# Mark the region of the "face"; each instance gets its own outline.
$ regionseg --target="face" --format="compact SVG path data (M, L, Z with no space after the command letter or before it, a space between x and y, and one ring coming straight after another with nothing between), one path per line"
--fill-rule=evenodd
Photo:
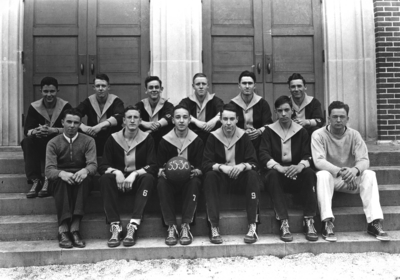
M275 109L278 119L281 124L286 124L292 122L291 117L293 113L293 111L289 104L287 103L285 103Z
M44 85L41 89L41 91L43 98L45 102L50 104L56 101L56 95L58 91L58 89L53 85Z
M188 111L182 108L175 110L174 115L172 119L172 121L178 131L185 131L188 127L190 123L191 117L190 119L190 115Z
M93 87L94 91L98 98L103 99L107 99L110 88L110 87L106 80L95 79Z
M296 79L298 80L293 80L290 82L289 89L291 94L293 98L297 99L301 99L304 98L305 91L308 89L304 86L302 79Z
M247 95L251 95L253 94L256 87L255 86L254 80L250 77L242 77L240 82L239 84L239 88L242 94Z
M158 101L163 90L163 89L160 85L159 81L150 81L147 85L146 92L145 92L151 100L155 101L159 102Z
M334 129L339 130L343 129L346 125L349 119L346 112L347 111L343 108L339 109L333 109L330 114L329 119L331 125Z
M64 132L68 137L72 138L77 134L79 126L80 126L81 122L81 120L79 116L75 115L67 114L63 120L62 119L62 124L64 128Z
M227 133L233 132L235 130L238 119L235 112L224 110L221 115L220 120L222 125L222 129Z
M203 77L197 77L192 85L192 86L194 90L196 95L199 96L203 96L207 94L208 90L208 83L207 78Z
M139 111L135 110L127 110L129 111L125 112L125 116L123 119L123 123L125 124L125 128L131 131L137 130L139 126L141 121L140 115Z

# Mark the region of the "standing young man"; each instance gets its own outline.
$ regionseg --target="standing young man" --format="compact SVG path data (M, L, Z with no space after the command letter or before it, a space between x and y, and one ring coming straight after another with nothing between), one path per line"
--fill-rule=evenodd
M32 103L28 109L24 129L24 133L26 137L22 140L21 145L23 151L25 163L25 171L28 181L32 183L32 187L26 195L27 198L42 197L48 196L48 181L46 176L43 181L42 174L41 163L45 161L46 153L46 146L49 141L56 136L63 133L63 127L61 121L65 110L72 108L70 104L57 96L58 90L58 81L52 77L46 77L41 80L40 90L42 98Z
M123 245L128 247L134 245L136 241L136 232L141 223L144 209L154 187L157 170L154 142L150 134L144 132L139 129L141 120L140 116L140 112L136 106L128 106L125 110L123 120L125 127L120 131L112 134L107 141L105 145L102 161L99 167L99 173L102 175L99 180L101 192L103 200L107 223L111 224L110 231L112 235L107 244L110 247L116 247L120 245L121 239L122 226L118 209L118 197L120 192L124 193L133 191L135 194L132 200L133 206L133 211L130 221L127 225L127 234L123 241Z
M346 126L349 119L349 106L340 101L334 101L328 106L329 120L330 124L315 131L312 135L312 140L311 145L313 158L316 168L321 170L317 172L317 192L318 204L323 224L322 233L323 238L328 241L336 241L337 239L333 231L334 225L334 216L332 210L332 198L335 191L344 192L354 194L360 194L363 205L363 209L368 223L367 232L382 241L388 241L389 237L382 227L383 214L379 199L379 191L375 173L374 171L368 170L369 166L369 160L367 147L359 132Z
M115 132L120 130L124 109L124 105L121 99L115 95L110 93L110 86L109 77L105 74L99 74L95 76L93 88L94 93L80 103L76 109L80 112L82 116L87 116L87 124L81 124L80 129L85 133L95 138L97 154L99 156L103 155L104 145L110 135Z
M293 240L289 227L288 213L284 192L292 192L300 196L303 203L304 224L304 232L307 240L312 241L318 241L318 236L314 226L314 222L313 218L316 214L317 203L315 190L316 184L316 176L314 171L310 167L311 153L309 136L306 130L300 125L291 120L293 109L292 100L286 96L281 96L275 102L275 109L278 119L276 122L266 127L261 140L259 157L261 165L268 170L265 176L266 187L271 197L276 215L276 219L280 221L281 236L280 237L282 241L289 242Z
M168 234L165 243L168 245L176 245L178 240L177 224L175 210L175 196L178 191L182 192L182 221L181 230L179 236L179 241L181 245L188 245L192 243L193 236L190 231L190 225L193 221L197 205L201 183L200 178L202 174L201 167L204 146L202 140L192 131L188 128L190 121L190 114L188 109L182 105L177 105L173 110L173 115L172 122L176 127L164 136L159 145L159 149L157 155L157 161L159 169L159 177L157 187L164 221L168 228ZM181 156L188 160L192 167L190 178L187 182L173 182L168 179L165 174L166 163L172 158L177 156Z
M85 247L85 243L82 239L79 232L80 226L80 222L84 214L85 204L92 188L92 178L96 173L97 168L96 149L94 140L90 137L77 131L81 123L81 114L75 109L69 109L64 112L62 123L64 129L64 133L52 139L47 145L46 158L46 167L45 172L47 177L50 181L50 191L54 197L57 211L59 230L59 246L62 248Z
M247 217L249 230L244 239L244 243L253 243L258 240L257 229L259 202L260 186L261 182L257 172L257 157L248 135L241 129L236 126L238 119L236 112L236 107L232 104L227 104L223 106L220 119L222 127L211 133L205 146L202 166L205 173L204 188L208 218L211 225L210 239L211 243L220 244L223 242L219 232L219 196L220 192L226 193L239 192L245 192Z

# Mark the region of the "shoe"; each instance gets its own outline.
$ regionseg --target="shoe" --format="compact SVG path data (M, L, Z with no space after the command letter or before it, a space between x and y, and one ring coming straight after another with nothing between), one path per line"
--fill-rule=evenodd
M36 179L32 180L33 183L31 188L29 192L26 195L27 198L33 198L37 197L37 194L38 196L37 190L40 189L40 185L41 185L40 179Z
M317 232L314 226L314 222L313 218L305 218L303 222L305 238L309 241L317 241L318 239L318 238Z
M185 223L183 225L182 223L180 235L180 240L179 240L181 245L187 245L191 244L193 239L193 235L191 234L189 224Z
M210 236L210 242L214 244L222 244L223 242L222 238L219 233L219 228L217 227L211 227Z
M58 233L59 247L62 248L72 248L73 246L72 242L70 238L69 232Z
M74 247L83 248L85 247L85 243L82 239L80 235L79 231L75 231L71 233L72 237L72 244Z
M289 242L293 241L293 237L289 229L289 226L288 219L283 219L285 220L281 220L281 225L280 230L281 232L280 239L285 242Z
M388 235L383 229L380 220L374 220L374 221L368 224L367 230L368 234L375 236L378 240L383 241L390 241L390 239Z
M166 245L171 246L176 245L178 241L178 232L176 226L177 225L170 225L167 230L168 234L165 240Z
M337 241L337 237L336 237L334 232L333 231L334 225L332 221L330 220L327 221L322 223L322 237L327 241L331 242L335 242Z
M250 244L254 243L258 240L257 229L256 223L253 223L249 225L249 230L247 234L245 235L244 240L245 243Z
M138 226L137 224L133 223L129 223L127 226L127 233L124 239L123 240L123 246L127 247L131 247L131 246L135 245L135 237Z
M120 244L121 240L121 236L122 228L119 223L119 222L115 223L112 223L110 229L110 231L112 234L111 238L108 240L107 245L110 247L118 247Z
M43 197L47 197L49 196L48 189L48 184L49 186L48 180L46 177L45 180L43 184L42 188L38 193L38 197L43 198Z

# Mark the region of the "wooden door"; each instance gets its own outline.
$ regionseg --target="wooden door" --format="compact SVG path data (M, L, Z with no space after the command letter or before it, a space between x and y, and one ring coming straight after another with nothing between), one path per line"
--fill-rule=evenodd
M68 101L75 106L93 92L92 83L95 74L101 72L109 75L111 84L111 92L121 97L126 105L135 103L141 99L142 84L150 68L149 59L149 1L143 0L56 0L27 0L25 2L24 31L24 108L26 112L31 102L42 97L39 91L41 79L45 76L54 76L60 83L60 97Z

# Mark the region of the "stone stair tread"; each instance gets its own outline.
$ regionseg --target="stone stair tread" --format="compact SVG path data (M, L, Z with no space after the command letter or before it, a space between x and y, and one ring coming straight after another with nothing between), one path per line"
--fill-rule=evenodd
M370 166L368 169L375 171L376 170L400 170L400 166Z
M112 259L120 260L127 259L142 261L143 260L169 258L184 258L188 259L197 258L208 258L242 256L251 257L262 255L273 255L279 257L302 253L346 253L377 252L400 253L400 231L388 231L391 242L381 242L364 232L353 232L339 233L337 243L328 243L320 237L317 242L307 242L302 234L293 234L294 238L293 242L287 243L283 242L274 234L261 235L257 243L250 245L244 244L242 235L223 235L224 244L216 245L210 243L208 237L195 237L192 244L187 246L178 245L170 247L164 244L164 238L139 238L135 247L127 248L122 246L115 248L108 248L104 239L85 239L87 246L81 249L60 249L57 241L53 240L0 242L0 267L36 266L58 264L92 263Z

